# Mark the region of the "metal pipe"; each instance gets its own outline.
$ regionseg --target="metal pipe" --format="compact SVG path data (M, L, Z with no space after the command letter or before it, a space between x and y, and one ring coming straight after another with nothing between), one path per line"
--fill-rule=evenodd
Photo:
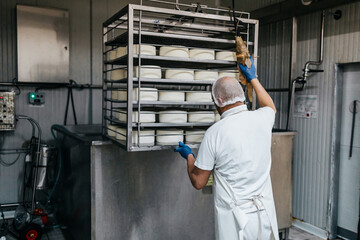
M303 77L305 82L307 78L309 73L310 68L309 70L310 65L321 65L323 61L324 42L324 36L325 18L325 11L322 11L321 20L321 24L320 41L319 56L319 60L317 61L310 61L306 62L304 68L304 72Z

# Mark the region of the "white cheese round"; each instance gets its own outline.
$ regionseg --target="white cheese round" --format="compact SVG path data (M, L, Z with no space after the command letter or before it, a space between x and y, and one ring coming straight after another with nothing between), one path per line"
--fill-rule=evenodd
M227 51L222 51L220 52L216 52L216 60L235 61L237 61L236 54L235 52Z
M117 55L116 49L114 50L112 50L107 53L108 57L109 62L110 61L116 59L117 58L116 54Z
M162 123L186 123L187 121L187 112L185 111L163 111L159 112L159 122Z
M157 94L159 94L159 101L163 101L178 102L184 102L185 100L185 92L181 91L161 91Z
M119 58L125 56L127 53L127 47L119 47L115 50L116 52L116 58Z
M209 122L215 122L215 115L213 111L199 111L197 112L189 112L188 115L188 122L198 123L203 122L211 123Z
M112 70L110 73L110 80L113 81L120 80L126 77L125 72L127 71L123 69L114 69L116 70Z
M185 142L188 144L194 143L193 144L201 143L203 139L204 135L206 131L204 130L194 130L190 131L185 131Z
M151 45L143 44L141 44L141 55L154 55L155 57L156 53L156 47ZM134 46L134 52L135 54L139 54L139 46L140 45L136 44Z
M161 69L159 66L147 65L143 65L145 66L141 66L140 71L140 77L143 78L161 78ZM138 77L139 72L139 67L137 66L138 67L134 67L134 69L133 73L134 77Z
M154 123L156 120L155 115L156 117L155 112L149 111L141 111L140 116L140 122L143 123ZM120 121L125 122L127 121L127 116L126 112L117 112L116 114L116 118ZM131 114L133 114L132 118L132 122L139 122L138 119L138 113L139 112L135 111Z
M210 71L195 71L194 75L194 79L197 80L199 80L214 81L218 79L218 72Z
M114 90L111 91L111 96L112 100L118 100L118 92L120 91Z
M221 71L223 72L219 72L218 78L227 77L232 77L236 79L238 79L239 75L238 76L238 72L230 71Z
M194 78L194 71L190 70L180 70L170 69L165 71L165 78L168 79L172 79L189 80L193 80Z
M186 95L186 101L189 102L212 102L211 92L187 92Z
M156 88L140 88L140 100L143 101L157 101L158 99L158 93ZM138 88L134 88L136 89L133 89L133 94L135 101L138 101Z
M140 133L139 142L140 142L139 146L153 146L155 142L155 131L153 130L141 130ZM125 141L126 139L127 134L126 133L126 129L122 128L117 128L117 131L116 138L119 140ZM137 130L133 130L132 133L132 141L133 145L138 145L138 132Z
M107 131L108 135L112 137L115 137L116 136L116 132L117 126L115 125L108 125L107 128L108 128Z
M162 130L157 130L156 133L156 144L159 145L178 145L179 141L183 141L183 135L184 131L183 130L169 129L166 129Z
M175 57L185 58L189 58L189 49L184 47L174 46L162 46L161 48L160 46L159 54L160 56Z
M190 49L189 54L190 58L196 59L213 60L215 59L215 52L214 50L206 49Z

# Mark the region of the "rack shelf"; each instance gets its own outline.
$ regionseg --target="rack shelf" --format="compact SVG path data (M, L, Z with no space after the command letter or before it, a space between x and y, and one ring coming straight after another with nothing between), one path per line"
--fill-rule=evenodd
M214 81L208 80L196 80L170 79L166 78L167 70L188 70L201 71L206 70L218 72L229 70L237 71L236 61L198 59L168 56L158 56L160 51L159 46L183 46L189 49L197 48L218 51L235 51L235 45L233 23L229 16L185 11L130 4L104 22L103 27L103 99L102 105L103 117L103 135L129 152L144 151L150 151L170 149L175 147L170 141L168 145L158 145L158 142L167 144L163 136L180 136L191 147L196 148L200 145L192 143L201 141L201 134L215 122L198 122L168 123L157 122L149 123L138 123L133 121L133 114L136 110L140 115L145 111L153 111L153 115L165 110L178 110L190 112L207 111L215 111L215 107L212 101L207 102L171 101L143 101L142 97L155 91L146 92L146 88L155 88L157 93L173 91L192 92L211 92L211 86ZM252 53L257 56L258 21L248 18L241 18L240 33ZM156 65L161 68L161 77L158 71L151 71L150 77L156 74L157 78L149 78L141 67L135 75L134 66ZM154 55L139 54L138 49L135 45L148 44L156 47ZM130 99L139 99L139 101L125 101L115 100L121 91L128 91ZM121 121L115 117L118 112L126 113L126 121ZM144 146L144 137L149 137L153 142L152 146ZM121 51L127 52L129 54L114 58L114 54L120 54ZM151 131L151 135L142 135L142 131ZM114 51L117 47L128 47L119 51ZM161 119L155 116L155 122ZM125 70L123 71L112 72L119 69ZM110 80L115 77L120 80ZM139 95L133 97L134 92ZM133 91L136 87L139 91ZM200 138L195 141L194 137ZM107 60L111 56L112 60ZM170 132L163 134L164 131Z

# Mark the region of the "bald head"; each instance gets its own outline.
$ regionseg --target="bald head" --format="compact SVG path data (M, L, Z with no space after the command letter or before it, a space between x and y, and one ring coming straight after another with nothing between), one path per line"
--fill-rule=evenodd
M228 105L233 104L237 102L244 102L245 100L245 95L243 90L239 82L232 77L223 77L214 82L212 86L212 94L215 104L219 107L224 107Z

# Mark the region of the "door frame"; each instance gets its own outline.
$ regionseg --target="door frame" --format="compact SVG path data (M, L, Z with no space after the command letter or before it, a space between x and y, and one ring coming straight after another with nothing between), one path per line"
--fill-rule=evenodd
M333 104L332 118L331 135L330 174L330 193L328 205L328 215L327 228L329 232L329 238L333 239L337 238L337 227L338 205L339 181L340 152L340 139L341 135L342 111L343 84L344 66L348 66L354 64L360 64L360 62L350 62L348 63L337 63L333 66L335 67L333 82L332 81L333 89L333 96L334 96L332 104Z

